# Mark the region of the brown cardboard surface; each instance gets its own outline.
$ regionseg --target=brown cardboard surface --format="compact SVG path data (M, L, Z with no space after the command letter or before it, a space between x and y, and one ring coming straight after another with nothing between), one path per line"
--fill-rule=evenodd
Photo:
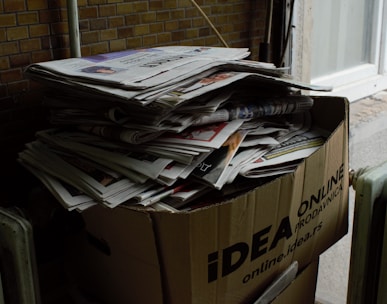
M293 304L315 304L315 295L317 279L318 271L318 264L319 266L318 259L309 264L304 270L302 270L286 289L281 292L281 294L272 301L271 304L286 304L284 303Z
M140 303L163 303L160 268L152 224L149 215L141 212L121 213L119 209L113 209L106 213L104 208L91 210L88 216L88 220L96 224L88 227L88 231L83 231L78 235L70 240L66 247L68 248L68 258L65 263L71 277L87 294L99 299L106 297L106 303L139 303L136 299L141 299Z
M314 115L316 124L333 132L323 147L302 162L294 173L284 175L233 200L187 213L152 212L138 211L124 206L111 210L98 206L84 212L87 233L93 239L105 241L111 250L110 255L102 255L99 249L85 239L87 264L78 259L78 271L86 271L91 281L98 282L98 289L92 289L105 303L249 303L280 273L293 261L297 260L301 269L305 267L346 233L348 224L348 103L345 99L336 97L321 97L315 99ZM83 284L89 290L95 283ZM153 291L152 302L148 298ZM98 269L103 265L103 270Z

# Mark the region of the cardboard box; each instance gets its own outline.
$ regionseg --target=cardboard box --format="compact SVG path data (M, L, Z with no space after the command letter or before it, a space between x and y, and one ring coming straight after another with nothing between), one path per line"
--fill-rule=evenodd
M308 265L346 233L348 228L348 103L346 99L337 97L316 97L313 109L313 120L315 124L332 132L326 143L313 154L302 162L294 173L284 175L235 199L188 213L146 212L122 206L111 209L96 206L83 213L86 229L78 245L72 244L75 254L69 260L69 268L83 289L107 303L185 303L250 303L280 273L293 261L297 260L301 269Z
M317 280L319 260L317 259L311 263L303 270L302 270L286 289L281 292L270 304L282 304L286 303L293 304L315 304L315 296Z

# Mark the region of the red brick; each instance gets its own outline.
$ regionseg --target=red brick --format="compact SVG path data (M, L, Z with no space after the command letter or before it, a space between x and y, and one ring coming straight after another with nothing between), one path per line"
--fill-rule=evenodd
M199 38L197 39L193 39L185 40L181 43L184 45L191 45L196 46L201 45L199 46L204 45L205 45L203 39L199 39Z
M53 49L57 48L60 44L58 42L58 37L56 36L51 36L49 37L43 37L39 40L41 40L41 49Z
M0 49L0 56L9 55L19 53L19 46L17 41L13 41L13 42L2 43Z
M143 45L146 46L152 46L156 44L157 42L157 35L148 35L143 37Z
M82 31L89 31L90 29L90 27L89 20L86 19L84 20L79 21L79 30Z
M127 38L133 36L133 27L126 27L122 28L118 28L117 32L118 34L118 38Z
M177 4L178 1L174 0L164 0L163 3L164 3L164 7L168 9L176 9L178 7Z
M157 19L155 20L160 21L170 20L170 12L168 11L163 11L155 13L157 14Z
M165 30L171 32L169 31L173 31L179 29L179 24L178 20L173 20L165 22Z
M61 9L57 12L59 13L60 21L63 21L68 22L69 18L68 17L68 10L66 9Z
M68 58L70 57L70 50L67 48L61 48L53 50L53 60L58 60Z
M35 10L47 9L48 7L48 2L50 1L44 0L27 0L27 4L28 10L32 11Z
M91 54L90 45L81 45L81 52L82 56L91 56Z
M179 30L181 31L175 31L171 33L171 37L172 41L176 41L183 40L185 37L185 31L183 30Z
M98 11L99 9L99 16L102 17L111 17L116 15L117 14L116 5L100 5Z
M22 71L20 68L16 68L14 69L10 69L6 71L0 72L0 80L4 83L6 83L18 81L23 79L23 76Z
M32 39L24 40L20 41L20 49L22 52L26 52L38 50L41 48L40 39L38 39L34 38L36 39Z
M88 4L91 5L97 5L106 4L107 2L107 0L88 0Z
M4 28L0 28L0 42L3 42L7 40L6 29Z
M178 7L192 7L192 5L191 1L187 0L179 0L178 3Z
M142 13L140 16L141 23L148 23L155 22L156 20L156 13L154 12L148 12L146 13Z
M201 16L200 12L194 7L190 7L185 10L185 17L187 18L191 18L199 16Z
M5 70L10 68L10 65L8 57L0 57L0 70Z
M210 33L210 29L208 28L200 28L199 31L199 36L203 37L204 36L208 36Z
M49 50L43 50L41 51L33 52L31 56L32 56L32 62L39 62L50 61L52 58L51 51Z
M238 27L238 25L236 24L223 24L220 28L220 26L217 27L219 32L224 34L229 32L233 32L236 27ZM236 32L240 32L239 31L244 29L245 27L243 24L242 27Z
M68 23L66 22L59 22L55 23L52 23L51 26L51 33L55 35L56 34L63 34L68 33Z
M127 44L127 48L130 49L135 49L140 47L143 46L142 43L142 38L140 37L131 37L126 40Z
M219 46L223 46L216 35L212 35L214 36L206 36L204 39L204 43L202 44L206 45Z
M26 9L25 5L25 1L23 0L3 0L4 6L4 11L8 12L15 11L22 11Z
M109 41L110 51L115 52L113 51L118 51L125 50L126 48L126 40L124 39L114 39L116 40L111 40Z
M56 0L52 1L47 1L48 3L48 8L50 9L54 9L67 8L67 2L69 1L65 0Z
M149 32L152 33L159 33L164 31L164 24L162 23L154 23L149 25Z
M109 51L108 44L107 42L102 42L100 43L94 44L90 46L91 48L91 53L92 55L99 54L107 53Z
M197 38L199 36L198 29L194 28L190 29L187 29L186 32L186 38L189 39Z
M114 17L110 17L108 20L109 28L116 28L121 27L125 25L125 20L123 16L116 16Z
M21 25L35 24L39 22L38 12L26 12L24 13L19 13L17 16L18 24Z
M30 36L32 37L47 36L51 33L50 32L48 24L40 24L38 25L31 25L30 28Z
M16 26L16 15L14 14L0 14L0 22L1 26L5 27L10 26Z
M39 13L39 19L40 23L48 23L59 22L60 20L60 11L58 10L40 10Z
M158 43L162 44L165 43L171 42L171 33L161 33L157 35L157 39Z
M179 29L183 29L192 28L192 23L190 19L186 20L183 20L179 21Z
M117 29L106 29L108 30L104 30L100 31L100 35L101 41L110 40L118 39L117 38Z
M220 15L224 13L226 11L226 7L223 5L214 5L209 7L209 11L206 12L209 14ZM233 6L230 7L233 8Z
M140 18L139 14L130 14L132 15L125 16L125 19L126 25L135 25L140 24Z
M138 24L140 25L135 25L134 28L134 34L135 36L146 35L150 33L149 26L149 24Z
M212 21L215 26L216 26L228 24L230 24L230 25L235 22L239 22L240 21L240 17L236 16L234 20L233 17L230 21L228 17L229 16L218 16L213 20Z
M192 24L193 28L196 28L197 29L206 25L207 25L206 21L203 18L199 17L197 18L190 19L192 20Z
M117 14L120 15L124 15L128 14L133 13L133 4L131 3L119 3L121 4L117 4Z
M185 10L183 9L179 9L171 11L170 12L170 16L171 20L173 20L177 21L182 19L185 18Z
M106 29L107 27L107 19L105 18L101 18L97 19L93 19L89 21L90 23L90 30L99 30Z
M166 1L160 0L150 0L149 3L149 10L159 10L163 8L164 8L164 2ZM176 2L176 0L173 1Z
M25 25L24 27L16 27L8 28L7 31L7 40L10 41L24 39L28 38L28 29Z
M87 32L81 33L81 38L82 44L87 44L99 42L99 32L97 31L89 31L91 32Z
M90 19L97 18L98 14L98 10L96 6L92 7L82 7L80 8L78 14L79 12L79 19Z
M29 53L23 53L21 54L13 55L9 57L10 65L12 67L22 67L27 65L31 63L31 58Z
M70 42L69 35L60 35L62 36L58 36L59 43L59 47L65 48L69 48L70 46ZM70 51L69 49L68 51Z
M89 55L102 52L159 45L182 44L191 45L195 44L204 45L222 45L203 17L193 5L190 0L77 0L81 19L79 24L82 35L82 55ZM67 0L0 0L0 69L6 70L13 67L21 67L30 60L34 62L65 58L69 57L69 43L67 17ZM249 14L249 2L241 0L196 0L230 45L247 46L251 39L258 42L263 36L264 32L266 8L264 1L257 1L254 5L254 13L255 19L250 23L251 27L247 29ZM135 25L136 33L140 36L133 37ZM7 33L9 39L17 39L7 43ZM25 29L28 26L27 37ZM258 53L257 46L254 53ZM9 93L5 88L3 92ZM28 38L40 38L36 40Z
M148 1L138 1L133 3L133 11L136 12L145 12L149 10L148 7Z

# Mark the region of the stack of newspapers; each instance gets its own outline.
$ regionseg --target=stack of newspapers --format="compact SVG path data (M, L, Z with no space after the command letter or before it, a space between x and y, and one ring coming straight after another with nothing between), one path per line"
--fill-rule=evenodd
M187 211L232 197L295 169L301 160L310 155L325 142L327 132L314 127L309 111L313 105L313 98L300 94L300 90L329 90L329 88L309 86L295 81L271 64L245 60L250 55L247 48L172 46L146 49L130 50L79 58L73 58L33 64L24 70L28 77L47 85L44 103L50 110L50 118L53 128L37 132L35 141L26 144L26 150L19 152L19 162L34 174L68 210L84 210L98 203L113 208L121 204L175 212Z

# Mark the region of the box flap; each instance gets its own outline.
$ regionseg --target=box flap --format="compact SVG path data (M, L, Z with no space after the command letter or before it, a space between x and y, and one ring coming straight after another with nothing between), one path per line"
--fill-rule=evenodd
M87 283L89 287L99 298L110 303L136 303L137 299L141 298L147 303L163 303L163 298L159 260L152 222L149 214L121 208L108 209L98 205L87 210L83 214L86 225L85 239L82 243L83 247L81 251L86 257L82 260L85 264L81 266L84 271L92 270L93 276L88 276ZM129 288L131 292L125 293L121 292ZM104 278L102 286L100 278Z
M262 289L294 260L300 261L300 268L304 267L345 234L347 230L348 174L348 156L347 101L341 98L316 98L316 111L321 115L334 112L334 116L326 116L318 120L319 125L333 132L324 146L300 164L294 173L285 175L229 202L184 214L176 214L161 212L153 213L160 252L164 267L163 280L167 285L165 289L169 303L181 303L190 298L193 304L208 301L215 303L239 303L253 295L258 287Z

